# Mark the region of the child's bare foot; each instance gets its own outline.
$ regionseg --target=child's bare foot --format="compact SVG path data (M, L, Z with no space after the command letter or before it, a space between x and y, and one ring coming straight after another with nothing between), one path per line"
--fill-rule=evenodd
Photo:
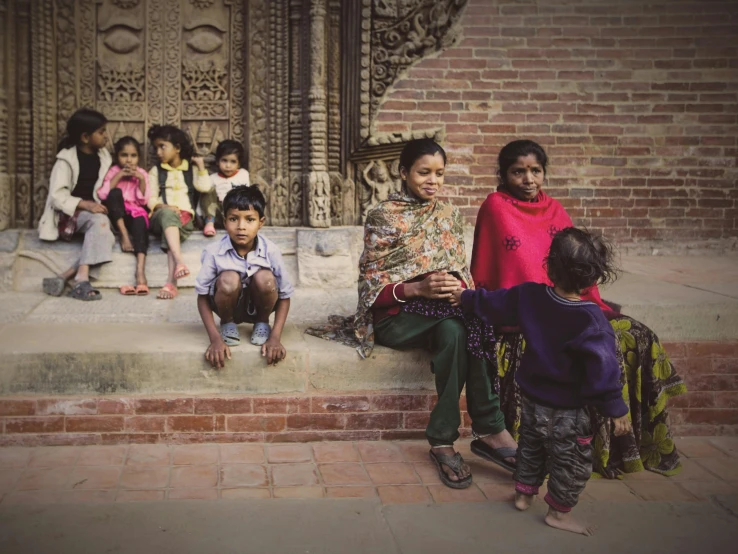
M515 499L515 506L518 510L523 511L527 510L533 502L535 497L531 495L527 495L520 492L516 492Z
M574 519L571 513L562 513L550 507L544 521L550 526L562 530L564 530L587 536L592 536L594 532L594 528L588 527Z
M120 242L121 246L121 250L128 253L134 251L134 249L131 241L128 235L121 235Z

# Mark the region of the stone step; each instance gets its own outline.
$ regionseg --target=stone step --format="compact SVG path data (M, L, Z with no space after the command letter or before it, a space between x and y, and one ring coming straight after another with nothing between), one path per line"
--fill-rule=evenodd
M295 285L328 288L353 286L358 278L358 258L361 252L362 227L349 226L324 230L288 227L266 227L260 232L278 245L283 254L287 274ZM0 291L40 292L42 279L63 271L78 261L83 238L77 236L70 242L59 241L49 242L39 240L36 231L0 231ZM101 288L115 288L131 283L135 273L135 257L121 251L116 241L112 262L101 266L95 284ZM197 230L182 245L183 260L190 270L190 275L177 283L181 287L192 287L199 268L202 250L225 235L220 229L214 238L206 238ZM160 248L161 240L152 236L146 264L146 274L150 287L161 287L167 279L167 256Z
M105 395L114 394L147 395L169 393L184 394L262 394L305 393L309 391L418 390L433 388L428 354L419 350L397 351L379 346L369 360L360 360L358 354L349 347L303 334L303 327L288 323L282 340L288 352L286 359L277 365L267 367L259 348L249 343L250 325L241 325L242 345L232 348L232 357L223 369L212 369L203 357L209 341L201 325L189 324L122 323L118 324L24 324L4 327L0 334L0 395Z

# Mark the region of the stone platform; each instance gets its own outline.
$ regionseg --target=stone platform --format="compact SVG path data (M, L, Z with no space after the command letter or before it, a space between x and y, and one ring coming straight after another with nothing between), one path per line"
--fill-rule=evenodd
M278 245L283 254L287 273L295 285L323 288L352 287L358 277L358 260L362 247L362 227L348 226L323 230L292 227L266 227L260 232ZM48 242L39 240L36 231L0 231L0 291L33 292L41 291L41 280L62 272L78 262L82 241L80 236L69 242L60 241ZM133 255L122 252L116 242L112 262L100 267L95 285L102 288L115 288L132 282L135 272L135 259ZM183 257L192 274L178 283L180 287L193 287L195 277L200 267L200 258L203 248L225 236L221 229L215 238L205 238L199 230L181 245ZM147 259L146 275L150 286L161 287L167 279L167 256L160 248L161 240L152 236Z
M51 298L37 292L3 292L0 300L0 444L89 444L131 442L366 440L420 437L434 399L428 354L417 350L399 351L378 347L371 359L362 361L353 349L303 334L308 325L323 322L328 314L351 314L356 306L356 288L334 287L329 290L298 286L283 339L289 356L276 367L266 367L258 348L249 345L250 325L240 326L244 344L233 350L233 358L223 370L212 370L202 358L208 343L196 310L194 290L185 287L174 301L160 301L153 297L122 297L113 289L104 289L101 302L85 303L66 298ZM623 311L647 324L658 333L691 392L673 401L672 420L676 430L691 435L738 434L738 257L626 257L622 259L623 276L602 295L623 306Z

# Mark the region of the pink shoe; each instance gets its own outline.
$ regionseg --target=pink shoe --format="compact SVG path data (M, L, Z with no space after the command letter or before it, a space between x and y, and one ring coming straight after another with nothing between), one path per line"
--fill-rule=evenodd
M204 227L203 231L203 235L207 237L212 237L216 235L216 230L213 222L207 222Z

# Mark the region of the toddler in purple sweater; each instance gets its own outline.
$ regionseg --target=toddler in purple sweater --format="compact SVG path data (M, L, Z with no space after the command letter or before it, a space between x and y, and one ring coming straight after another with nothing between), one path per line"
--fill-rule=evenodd
M548 491L545 500L550 507L545 522L553 527L587 535L593 531L572 518L570 513L592 472L592 435L587 406L594 406L613 421L616 435L622 435L630 429L627 405L622 398L621 368L616 356L614 331L598 305L580 298L584 290L614 278L611 249L603 239L571 226L559 232L554 238L546 261L547 273L554 287L536 283L524 283L518 286L491 292L483 290L457 290L453 300L492 326L519 326L526 341L526 347L516 379L523 397L517 457L515 506L522 511L528 508L548 473Z

